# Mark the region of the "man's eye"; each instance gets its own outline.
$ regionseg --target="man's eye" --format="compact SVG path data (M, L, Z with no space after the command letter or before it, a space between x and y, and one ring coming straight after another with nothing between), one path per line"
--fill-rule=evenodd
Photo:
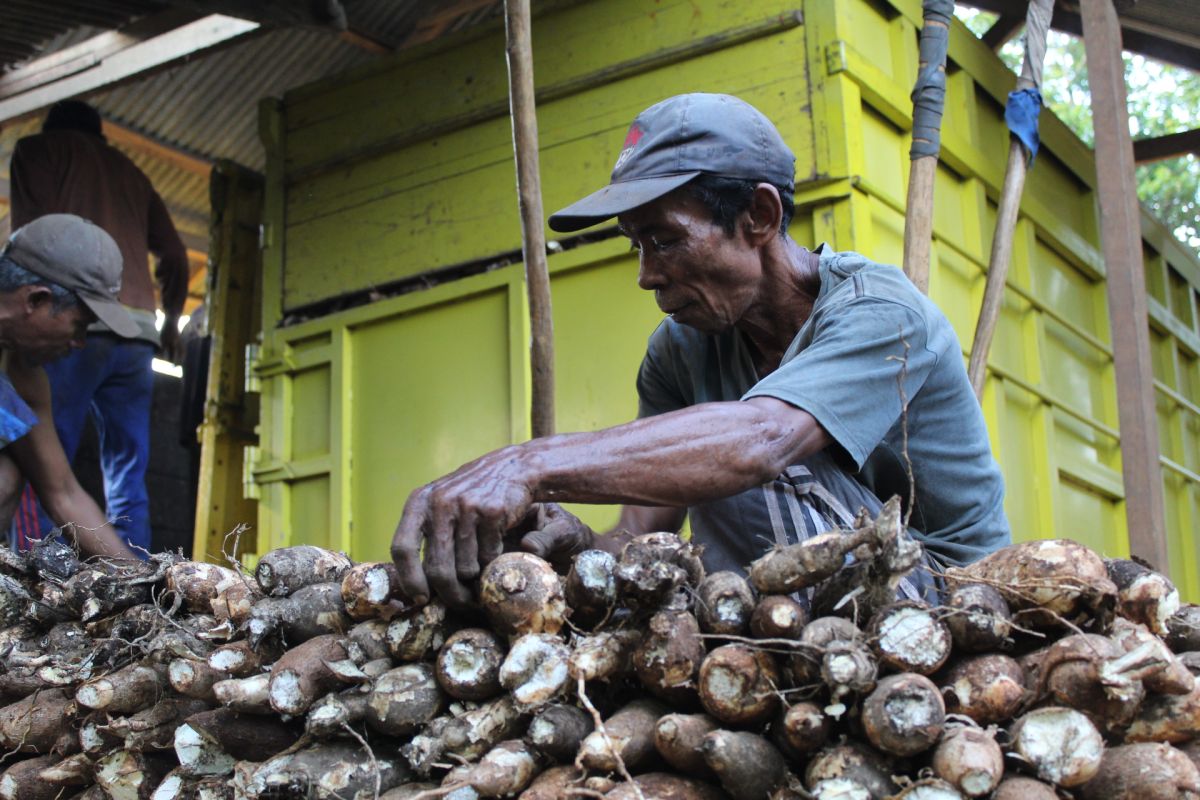
M660 240L655 238L651 238L651 245L656 252L663 252L667 250L675 244L675 240Z

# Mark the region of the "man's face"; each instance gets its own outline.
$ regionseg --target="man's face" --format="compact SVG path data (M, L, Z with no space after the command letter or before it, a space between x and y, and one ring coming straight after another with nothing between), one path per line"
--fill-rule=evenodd
M659 307L676 321L709 333L717 333L728 329L740 321L757 296L762 272L757 250L748 244L737 230L732 237L714 222L706 208L684 190L677 191L618 217L619 227L639 252L639 287L654 292Z
M96 319L94 315L82 302L58 311L54 310L51 297L47 291L45 295L32 294L27 298L26 313L22 324L18 326L13 336L12 348L27 364L42 364L66 356L71 350L83 347L88 325Z

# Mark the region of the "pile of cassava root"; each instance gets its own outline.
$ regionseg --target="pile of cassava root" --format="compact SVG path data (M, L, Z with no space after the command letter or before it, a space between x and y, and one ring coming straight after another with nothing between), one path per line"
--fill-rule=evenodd
M0 800L310 798L413 800L482 798L664 800L1050 799L1153 800L1200 797L1200 682L1200 606L1183 606L1167 578L1130 560L1107 560L1071 540L1025 542L946 574L942 605L896 600L897 586L923 558L892 501L874 521L861 515L854 527L771 552L750 566L748 579L727 571L706 576L696 548L665 532L634 538L618 558L597 550L579 554L567 576L529 554L506 553L484 569L475 614L406 602L390 563L363 563L308 545L265 553L253 572L159 555L142 564L80 563L67 547L48 540L26 555L0 549Z

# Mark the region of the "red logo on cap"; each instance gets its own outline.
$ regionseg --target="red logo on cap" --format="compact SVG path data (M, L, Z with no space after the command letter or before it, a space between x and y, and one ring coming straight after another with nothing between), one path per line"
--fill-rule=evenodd
M635 123L631 127L624 142L623 148L630 148L635 146L640 140L643 137L644 133Z

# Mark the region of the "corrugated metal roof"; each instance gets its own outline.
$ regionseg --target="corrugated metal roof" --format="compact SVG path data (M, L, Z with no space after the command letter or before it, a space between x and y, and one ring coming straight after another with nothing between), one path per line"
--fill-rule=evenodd
M264 155L257 131L258 104L262 98L282 95L288 90L366 63L381 56L343 40L335 31L274 28L145 77L86 97L108 120L208 162L227 158L254 169L263 170ZM75 45L109 29L123 26L139 15L161 11L166 5L148 0L96 0L83 8L82 0L7 0L0 9L0 25L8 24L7 36L24 39L23 59L40 56ZM207 237L209 201L207 178L141 150L116 143L147 174L172 211L173 218L190 245L199 246ZM419 0L345 0L350 29L390 48L402 45L421 18L437 5ZM4 176L15 140L40 130L41 115L8 123L0 131L0 157ZM484 7L445 27L449 31L489 15ZM0 49L0 67L20 59L7 58Z
M35 56L58 49L55 38L85 26L105 30L118 29L135 17L166 9L166 4L152 0L41 0L5 0L0 6L0 70Z
M261 171L264 159L257 133L257 109L260 98L282 95L286 90L359 65L378 57L344 42L332 34L303 30L275 30L159 73L152 77L97 94L90 99L105 117L210 160L228 158Z

